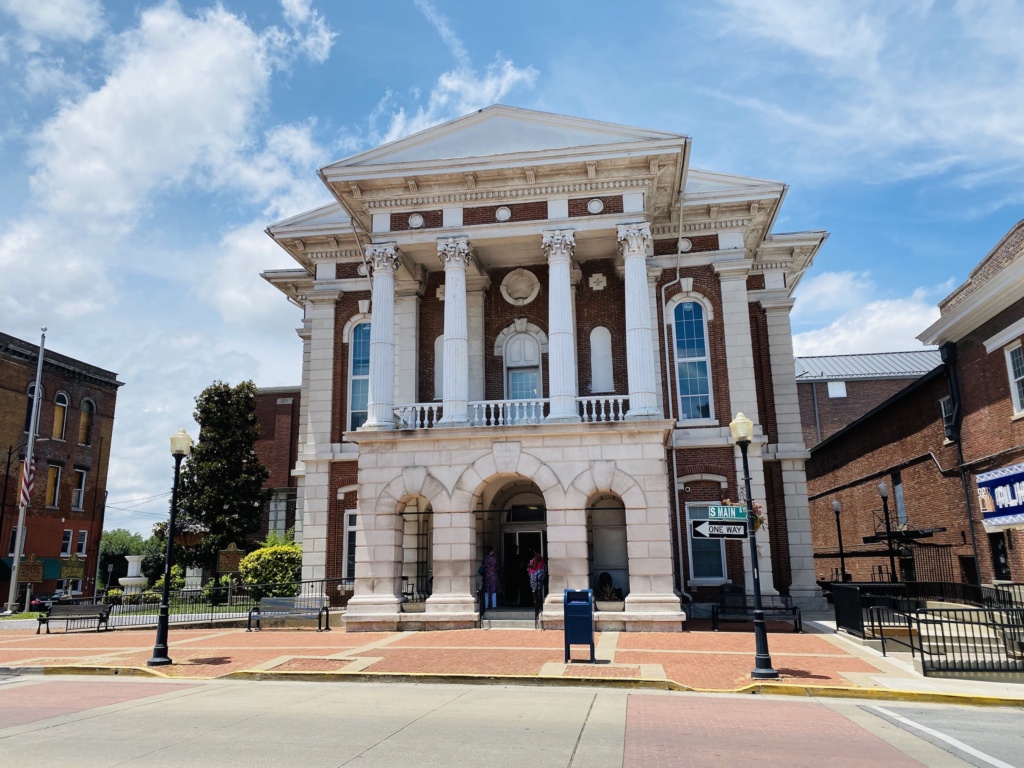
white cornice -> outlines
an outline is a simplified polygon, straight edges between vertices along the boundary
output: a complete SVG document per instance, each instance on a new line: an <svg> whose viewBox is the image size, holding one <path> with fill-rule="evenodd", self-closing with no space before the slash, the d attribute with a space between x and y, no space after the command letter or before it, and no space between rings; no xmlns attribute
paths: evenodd
<svg viewBox="0 0 1024 768"><path fill-rule="evenodd" d="M1024 317L987 340L983 343L987 352L990 353L1006 345L1010 342L1024 335Z"/></svg>
<svg viewBox="0 0 1024 768"><path fill-rule="evenodd" d="M938 320L916 337L926 345L940 345L946 342L959 340L1021 298L1021 286L1024 282L1024 259L1019 259L1000 272L998 276L990 280L954 307L941 315Z"/></svg>
<svg viewBox="0 0 1024 768"><path fill-rule="evenodd" d="M450 192L433 195L403 196L372 200L363 199L363 205L367 210L412 208L457 203L484 202L514 198L544 199L548 197L573 193L602 192L633 189L650 186L651 178L625 178L585 182L514 188Z"/></svg>

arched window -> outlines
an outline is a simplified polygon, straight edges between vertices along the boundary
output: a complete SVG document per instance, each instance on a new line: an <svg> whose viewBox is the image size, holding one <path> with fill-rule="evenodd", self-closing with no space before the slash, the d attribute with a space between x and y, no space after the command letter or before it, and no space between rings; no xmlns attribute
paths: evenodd
<svg viewBox="0 0 1024 768"><path fill-rule="evenodd" d="M32 412L36 388L35 382L29 385L27 392L27 402L24 426L24 431L27 432L31 429Z"/></svg>
<svg viewBox="0 0 1024 768"><path fill-rule="evenodd" d="M352 329L351 340L349 346L350 367L349 378L349 409L348 428L350 432L359 428L366 420L368 416L368 405L370 346L370 323L366 322L357 325Z"/></svg>
<svg viewBox="0 0 1024 768"><path fill-rule="evenodd" d="M60 392L55 396L53 424L51 437L55 440L64 440L66 425L67 408L69 404L68 396L64 392Z"/></svg>
<svg viewBox="0 0 1024 768"><path fill-rule="evenodd" d="M80 417L78 435L78 444L83 445L91 445L91 437L95 407L94 403L91 400L83 399L80 406Z"/></svg>
<svg viewBox="0 0 1024 768"><path fill-rule="evenodd" d="M506 400L534 400L543 398L541 372L541 350L537 339L529 333L516 333L506 343L504 353L506 373Z"/></svg>
<svg viewBox="0 0 1024 768"><path fill-rule="evenodd" d="M675 353L679 402L679 421L712 418L713 408L710 384L710 375L706 324L704 306L698 301L690 300L678 303L674 310Z"/></svg>
<svg viewBox="0 0 1024 768"><path fill-rule="evenodd" d="M614 392L614 385L612 361L612 341L610 331L604 327L595 327L590 334L591 393Z"/></svg>

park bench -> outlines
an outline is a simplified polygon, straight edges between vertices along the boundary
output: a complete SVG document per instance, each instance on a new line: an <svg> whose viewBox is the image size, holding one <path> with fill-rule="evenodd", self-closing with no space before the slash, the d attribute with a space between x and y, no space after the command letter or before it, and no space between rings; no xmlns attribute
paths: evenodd
<svg viewBox="0 0 1024 768"><path fill-rule="evenodd" d="M109 617L113 606L109 604L64 604L54 603L42 614L38 618L37 635L45 624L47 629L47 634L50 634L50 622L55 621L65 621L65 631L69 630L70 622L85 622L96 621L96 631L99 632L101 624L109 630Z"/></svg>
<svg viewBox="0 0 1024 768"><path fill-rule="evenodd" d="M261 620L265 618L290 617L311 618L317 618L317 631L330 631L329 620L329 605L324 597L267 597L261 599L257 605L249 610L247 624L247 632L252 631L253 620L255 619L256 629L261 631Z"/></svg>
<svg viewBox="0 0 1024 768"><path fill-rule="evenodd" d="M712 606L712 630L718 631L719 621L750 621L754 619L754 596L746 594L744 587L732 585L724 585L720 588L719 603ZM762 606L765 619L787 621L794 623L794 632L802 632L802 618L800 608L792 603L791 597L780 595L762 595Z"/></svg>

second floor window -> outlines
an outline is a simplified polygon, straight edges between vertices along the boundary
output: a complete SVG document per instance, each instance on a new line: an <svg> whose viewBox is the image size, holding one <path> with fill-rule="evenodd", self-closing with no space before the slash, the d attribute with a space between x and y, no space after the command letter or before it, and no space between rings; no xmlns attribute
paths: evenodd
<svg viewBox="0 0 1024 768"><path fill-rule="evenodd" d="M74 531L70 529L64 529L62 536L61 550L60 552L61 556L70 556L72 547L72 542Z"/></svg>
<svg viewBox="0 0 1024 768"><path fill-rule="evenodd" d="M76 543L76 554L80 557L86 557L87 545L88 531L84 530L79 530Z"/></svg>
<svg viewBox="0 0 1024 768"><path fill-rule="evenodd" d="M1018 345L1006 351L1007 364L1010 381L1011 397L1015 414L1024 413L1024 346Z"/></svg>
<svg viewBox="0 0 1024 768"><path fill-rule="evenodd" d="M75 469L75 486L72 492L71 506L73 510L79 511L84 509L84 499L87 475L87 470Z"/></svg>
<svg viewBox="0 0 1024 768"><path fill-rule="evenodd" d="M65 435L67 409L69 402L67 395L61 392L56 395L54 402L54 411L52 432L51 437L55 440L63 440Z"/></svg>
<svg viewBox="0 0 1024 768"><path fill-rule="evenodd" d="M679 402L679 421L712 418L712 404L706 322L703 305L696 301L683 301L676 305L674 312L675 353Z"/></svg>
<svg viewBox="0 0 1024 768"><path fill-rule="evenodd" d="M45 505L48 507L57 507L59 503L59 490L61 474L61 467L56 465L48 465L46 496Z"/></svg>
<svg viewBox="0 0 1024 768"><path fill-rule="evenodd" d="M90 445L93 422L93 417L95 410L95 406L89 399L81 401L79 426L78 441L79 445Z"/></svg>
<svg viewBox="0 0 1024 768"><path fill-rule="evenodd" d="M353 431L359 428L366 420L368 416L369 375L370 359L370 323L362 323L353 328L350 345L349 425L348 430Z"/></svg>

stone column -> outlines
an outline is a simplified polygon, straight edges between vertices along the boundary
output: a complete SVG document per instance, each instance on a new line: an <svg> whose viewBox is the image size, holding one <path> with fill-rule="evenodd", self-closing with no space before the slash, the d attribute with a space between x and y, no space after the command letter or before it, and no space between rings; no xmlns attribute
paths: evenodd
<svg viewBox="0 0 1024 768"><path fill-rule="evenodd" d="M464 237L445 238L438 242L438 255L445 272L444 332L443 387L443 415L437 426L468 426L467 406L468 400L468 345L466 291L466 269L472 257L468 239Z"/></svg>
<svg viewBox="0 0 1024 768"><path fill-rule="evenodd" d="M394 428L394 374L395 356L394 333L394 275L400 262L399 250L393 243L368 245L366 249L367 259L372 269L372 300L371 311L369 387L367 420L360 429L365 430L389 430Z"/></svg>
<svg viewBox="0 0 1024 768"><path fill-rule="evenodd" d="M352 628L393 630L398 628L401 598L402 516L392 509L378 513L377 484L364 482L362 478L365 470L361 468L357 507L356 555L354 592L347 605L346 621Z"/></svg>
<svg viewBox="0 0 1024 768"><path fill-rule="evenodd" d="M302 575L303 580L323 579L326 574L326 549L330 464L332 452L332 425L335 419L333 398L336 304L341 292L336 289L315 287L307 296L309 325L309 352L304 379L301 408L305 410L303 421L305 440L301 445L298 459L304 469L300 480L300 495L302 502L300 533L303 546Z"/></svg>
<svg viewBox="0 0 1024 768"><path fill-rule="evenodd" d="M715 263L714 267L719 276L722 295L722 321L724 330L728 376L729 394L733 414L719 414L719 418L728 423L737 413L742 412L758 426L759 422L750 320L746 281L750 265L744 258L731 261Z"/></svg>
<svg viewBox="0 0 1024 768"><path fill-rule="evenodd" d="M654 368L655 353L653 345L652 324L648 293L646 261L647 253L652 241L649 224L645 222L617 226L617 241L624 260L627 349L627 369L630 406L626 419L651 419L661 416L657 401Z"/></svg>
<svg viewBox="0 0 1024 768"><path fill-rule="evenodd" d="M790 313L795 299L788 298L760 302L766 313L778 437L776 456L781 464L787 523L792 581L790 592L796 602L806 608L825 609L825 604L820 589L816 583L804 462L808 454L803 442L795 370Z"/></svg>
<svg viewBox="0 0 1024 768"><path fill-rule="evenodd" d="M542 247L548 260L549 270L549 359L549 391L550 406L547 421L558 422L580 422L576 403L577 381L575 363L576 359L570 267L575 247L573 230L551 230L543 232Z"/></svg>

